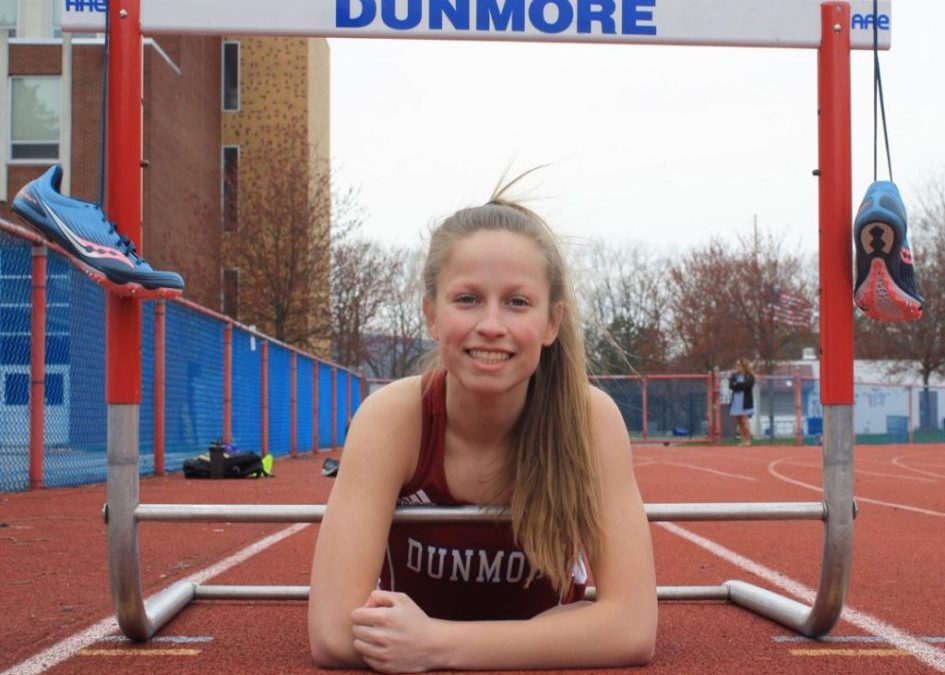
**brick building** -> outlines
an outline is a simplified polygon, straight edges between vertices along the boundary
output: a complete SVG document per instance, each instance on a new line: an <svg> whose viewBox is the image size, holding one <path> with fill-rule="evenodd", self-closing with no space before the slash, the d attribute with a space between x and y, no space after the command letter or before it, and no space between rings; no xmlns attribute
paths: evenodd
<svg viewBox="0 0 945 675"><path fill-rule="evenodd" d="M227 313L257 325L261 330L326 355L329 343L324 325L329 311L328 285L330 209L329 54L326 39L241 37L226 37L223 42L222 160L224 183L223 213L224 229L224 308ZM239 265L255 258L244 251L258 239L268 239L279 230L292 231L281 246L309 245L308 265L295 264L308 287L285 297L287 291L268 279L279 275L278 260L283 254L275 244L262 269L240 270ZM277 304L294 309L295 318L281 322L274 319ZM306 199L291 198L285 192L308 192ZM260 198L281 204L272 208L260 203ZM287 220L299 223L294 228L285 224Z"/></svg>
<svg viewBox="0 0 945 675"><path fill-rule="evenodd" d="M241 153L265 141L259 134L274 119L286 119L285 111L292 110L309 145L327 160L329 150L328 47L325 39L231 38L192 36L163 36L144 40L143 147L142 251L152 267L180 271L187 283L185 297L217 311L231 310L235 317L254 323L253 315L240 312L239 269L223 259L224 228L231 237L238 236L239 186L251 184L239 175L253 170L251 165L237 161ZM63 193L87 200L99 200L102 79L104 58L103 35L63 35L59 27L63 0L0 0L0 128L6 140L0 146L0 217L16 220L8 209L18 189L56 162L64 166ZM327 304L310 310L327 312ZM326 211L323 226L329 227Z"/></svg>

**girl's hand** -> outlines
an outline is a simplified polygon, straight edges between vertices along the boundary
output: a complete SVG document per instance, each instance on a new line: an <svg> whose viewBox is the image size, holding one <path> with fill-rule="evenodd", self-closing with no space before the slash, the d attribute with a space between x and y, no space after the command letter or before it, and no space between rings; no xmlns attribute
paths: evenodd
<svg viewBox="0 0 945 675"><path fill-rule="evenodd" d="M378 590L374 590L363 606L354 610L351 615L353 626L354 647L373 670L384 672L419 672L442 667L436 637L436 628L439 622L427 616L407 594Z"/></svg>

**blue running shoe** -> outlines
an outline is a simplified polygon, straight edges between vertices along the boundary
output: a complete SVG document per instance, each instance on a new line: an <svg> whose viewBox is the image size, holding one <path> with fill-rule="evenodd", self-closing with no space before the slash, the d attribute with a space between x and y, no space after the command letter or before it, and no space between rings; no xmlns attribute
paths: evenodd
<svg viewBox="0 0 945 675"><path fill-rule="evenodd" d="M108 222L99 204L65 196L60 193L62 168L56 164L38 178L30 182L21 189L13 200L12 210L37 230L95 280L110 290L121 295L141 297L175 297L181 295L185 282L179 274L167 271L155 271L136 251L134 243L126 236L118 233L115 224Z"/></svg>
<svg viewBox="0 0 945 675"><path fill-rule="evenodd" d="M854 221L854 236L856 256L856 277L854 293L855 304L871 318L884 321L908 321L921 319L924 300L917 286L911 251L907 237L906 211L897 187L890 181L880 181L870 184Z"/></svg>

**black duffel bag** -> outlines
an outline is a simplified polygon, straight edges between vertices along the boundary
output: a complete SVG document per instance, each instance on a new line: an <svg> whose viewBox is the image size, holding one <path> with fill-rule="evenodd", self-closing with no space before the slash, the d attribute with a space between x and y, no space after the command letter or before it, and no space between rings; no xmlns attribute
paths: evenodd
<svg viewBox="0 0 945 675"><path fill-rule="evenodd" d="M185 478L203 478L207 479L261 477L266 475L261 456L253 452L233 452L235 446L214 442L210 447L207 453L183 461L183 470Z"/></svg>

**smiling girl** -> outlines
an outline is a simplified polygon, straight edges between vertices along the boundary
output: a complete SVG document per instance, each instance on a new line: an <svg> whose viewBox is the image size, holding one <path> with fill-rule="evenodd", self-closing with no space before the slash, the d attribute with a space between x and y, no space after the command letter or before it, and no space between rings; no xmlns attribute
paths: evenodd
<svg viewBox="0 0 945 675"><path fill-rule="evenodd" d="M411 672L435 669L494 669L620 666L647 663L654 653L657 611L652 549L642 501L634 478L629 440L622 416L610 397L588 384L580 323L567 271L554 236L538 215L502 196L514 181L484 205L458 211L433 231L424 273L423 311L438 353L434 364L423 376L396 381L367 398L352 421L344 451L344 470L338 474L318 536L313 563L309 609L309 638L314 661L321 667L368 667L385 672ZM507 509L511 522L391 525L397 504L476 505ZM596 602L582 600L589 566L598 592Z"/></svg>

